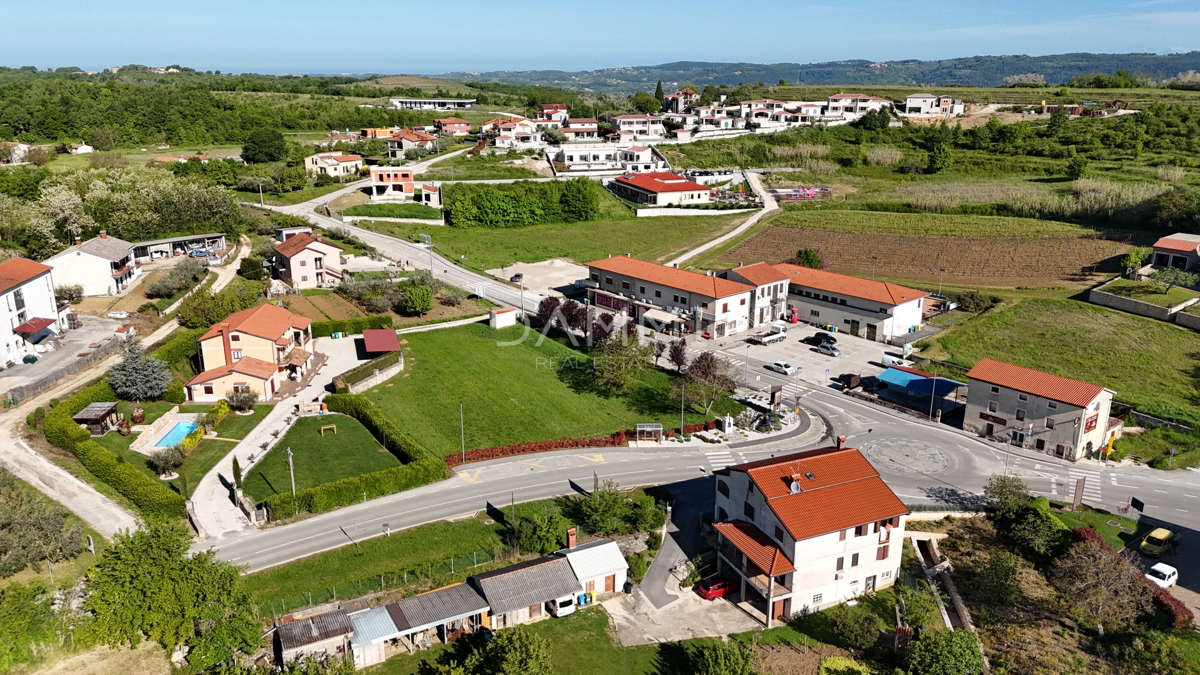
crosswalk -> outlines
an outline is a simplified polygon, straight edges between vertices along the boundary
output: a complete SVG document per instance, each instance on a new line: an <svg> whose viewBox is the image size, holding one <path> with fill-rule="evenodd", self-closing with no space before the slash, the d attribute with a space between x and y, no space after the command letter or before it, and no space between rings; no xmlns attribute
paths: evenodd
<svg viewBox="0 0 1200 675"><path fill-rule="evenodd" d="M1065 467L1067 474L1064 478L1060 472L1065 468L1061 466L1045 465L1034 462L1033 470L1041 472L1050 479L1049 490L1042 493L1059 500L1070 501L1074 498L1076 481L1081 478L1085 479L1083 494L1083 501L1092 504L1103 504L1103 493L1102 472L1073 466ZM1019 459L1014 461L1014 468L1019 468L1023 462Z"/></svg>
<svg viewBox="0 0 1200 675"><path fill-rule="evenodd" d="M732 454L728 451L715 451L711 452L705 451L705 454L713 470L719 470L737 463Z"/></svg>

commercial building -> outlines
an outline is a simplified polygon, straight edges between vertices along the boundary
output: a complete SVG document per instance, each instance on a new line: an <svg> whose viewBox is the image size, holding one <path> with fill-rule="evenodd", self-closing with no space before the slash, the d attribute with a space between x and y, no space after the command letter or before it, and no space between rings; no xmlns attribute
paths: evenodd
<svg viewBox="0 0 1200 675"><path fill-rule="evenodd" d="M711 189L672 172L650 172L648 173L629 173L618 177L609 182L609 187L616 195L637 203L655 206L666 206L670 205L687 206L710 203ZM630 150L642 150L640 147Z"/></svg>
<svg viewBox="0 0 1200 675"><path fill-rule="evenodd" d="M821 326L831 327L871 341L888 342L893 338L916 330L922 322L925 292L893 284L789 264L777 264L774 268L788 275L788 287L787 309L796 320Z"/></svg>
<svg viewBox="0 0 1200 675"><path fill-rule="evenodd" d="M97 237L84 242L77 237L74 244L43 262L54 269L55 283L62 286L79 285L83 287L85 296L115 295L126 288L140 273L140 269L133 259L133 244L118 238L109 236L103 229Z"/></svg>
<svg viewBox="0 0 1200 675"><path fill-rule="evenodd" d="M476 101L475 99L431 98L405 98L391 98L390 103L393 108L407 110L463 110L472 108Z"/></svg>
<svg viewBox="0 0 1200 675"><path fill-rule="evenodd" d="M752 299L750 314L751 327L785 318L785 311L787 307L787 298L790 275L786 272L768 264L759 262L748 266L740 266L720 273L721 277L756 287Z"/></svg>

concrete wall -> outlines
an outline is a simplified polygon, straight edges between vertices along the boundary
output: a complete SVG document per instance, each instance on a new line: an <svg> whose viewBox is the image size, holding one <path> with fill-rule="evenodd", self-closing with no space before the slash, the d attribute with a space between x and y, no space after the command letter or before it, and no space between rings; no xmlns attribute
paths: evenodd
<svg viewBox="0 0 1200 675"><path fill-rule="evenodd" d="M636 210L636 217L640 218L647 217L700 216L708 216L743 213L756 211L759 209L733 209L725 210L703 209L689 209L685 207L683 208L644 208Z"/></svg>
<svg viewBox="0 0 1200 675"><path fill-rule="evenodd" d="M1174 314L1173 319L1175 323L1196 330L1200 330L1200 316L1189 314L1181 311Z"/></svg>
<svg viewBox="0 0 1200 675"><path fill-rule="evenodd" d="M437 219L401 218L385 217L363 216L343 216L338 219L346 223L354 223L364 221L410 223L425 224L433 226L445 226L445 219Z"/></svg>
<svg viewBox="0 0 1200 675"><path fill-rule="evenodd" d="M376 370L374 374L367 378L356 383L346 385L350 394L359 394L366 390L395 376L404 369L404 358L402 352L400 359L396 364L380 370Z"/></svg>
<svg viewBox="0 0 1200 675"><path fill-rule="evenodd" d="M1099 287L1091 290L1089 294L1089 302L1118 310L1166 321L1171 321L1173 316L1181 310L1200 301L1199 299L1194 298L1172 307L1164 307L1108 293L1102 290L1108 285L1107 283Z"/></svg>

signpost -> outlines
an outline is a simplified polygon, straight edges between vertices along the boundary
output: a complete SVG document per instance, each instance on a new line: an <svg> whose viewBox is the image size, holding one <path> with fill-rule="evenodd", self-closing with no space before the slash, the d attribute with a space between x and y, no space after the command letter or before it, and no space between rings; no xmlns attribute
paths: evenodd
<svg viewBox="0 0 1200 675"><path fill-rule="evenodd" d="M1072 504L1072 510L1078 510L1081 505L1086 478L1080 477L1076 483L1075 492Z"/></svg>
<svg viewBox="0 0 1200 675"><path fill-rule="evenodd" d="M1145 503L1135 497L1131 497L1130 500L1129 505L1133 508L1139 512L1144 512L1145 508Z"/></svg>

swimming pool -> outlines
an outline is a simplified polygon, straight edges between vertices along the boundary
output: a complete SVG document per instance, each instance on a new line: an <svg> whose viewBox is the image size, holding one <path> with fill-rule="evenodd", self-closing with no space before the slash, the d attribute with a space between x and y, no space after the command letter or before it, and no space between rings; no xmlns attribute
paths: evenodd
<svg viewBox="0 0 1200 675"><path fill-rule="evenodd" d="M182 421L176 423L165 436L164 436L156 443L156 447L172 447L179 444L193 431L199 426L196 422L188 421Z"/></svg>

